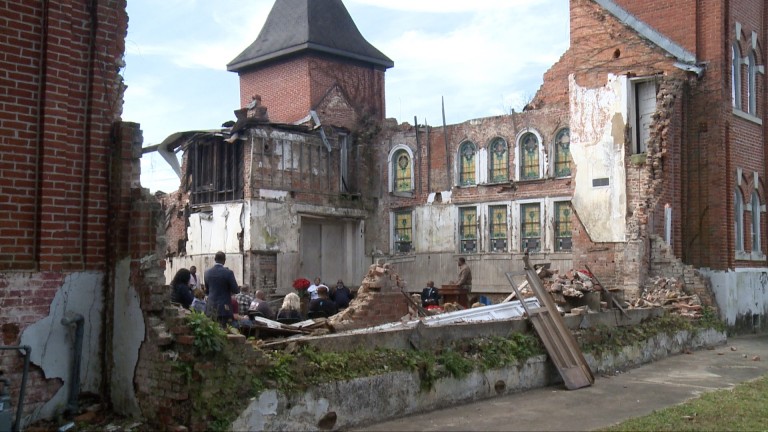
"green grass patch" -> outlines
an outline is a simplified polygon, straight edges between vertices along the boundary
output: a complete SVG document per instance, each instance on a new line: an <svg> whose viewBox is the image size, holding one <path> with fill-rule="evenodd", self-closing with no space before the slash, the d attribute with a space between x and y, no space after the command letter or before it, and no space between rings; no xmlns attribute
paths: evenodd
<svg viewBox="0 0 768 432"><path fill-rule="evenodd" d="M608 431L768 431L768 374L757 380L737 385L733 390L720 390L707 393L698 398L679 405L655 412L649 415L629 420L603 430Z"/></svg>

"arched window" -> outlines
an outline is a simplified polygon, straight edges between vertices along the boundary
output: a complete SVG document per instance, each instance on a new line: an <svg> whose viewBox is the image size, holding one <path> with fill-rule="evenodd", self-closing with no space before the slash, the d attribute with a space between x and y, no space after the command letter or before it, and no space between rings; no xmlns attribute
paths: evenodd
<svg viewBox="0 0 768 432"><path fill-rule="evenodd" d="M731 81L732 79L732 103L734 108L741 109L741 52L738 43L734 42L732 46Z"/></svg>
<svg viewBox="0 0 768 432"><path fill-rule="evenodd" d="M475 165L476 148L475 144L469 141L466 141L459 146L459 186L476 185L475 170L476 163Z"/></svg>
<svg viewBox="0 0 768 432"><path fill-rule="evenodd" d="M531 132L527 132L520 136L518 145L519 145L520 162L519 164L520 180L528 180L540 178L539 141L537 135Z"/></svg>
<svg viewBox="0 0 768 432"><path fill-rule="evenodd" d="M747 58L747 74L748 72L747 83L748 113L755 115L757 114L757 90L756 81L757 69L755 53L752 51Z"/></svg>
<svg viewBox="0 0 768 432"><path fill-rule="evenodd" d="M554 146L555 159L554 170L555 177L566 177L571 175L571 165L572 163L570 151L570 132L568 128L563 128L556 135Z"/></svg>
<svg viewBox="0 0 768 432"><path fill-rule="evenodd" d="M411 177L411 160L407 151L403 150L398 150L393 157L393 165L394 191L402 192L412 190Z"/></svg>
<svg viewBox="0 0 768 432"><path fill-rule="evenodd" d="M412 192L414 188L413 153L410 148L403 144L399 144L390 150L388 162L389 184L389 192Z"/></svg>
<svg viewBox="0 0 768 432"><path fill-rule="evenodd" d="M744 228L743 221L744 205L742 195L737 189L734 193L734 211L735 243L735 248L737 252L744 252Z"/></svg>
<svg viewBox="0 0 768 432"><path fill-rule="evenodd" d="M760 212L761 208L759 196L757 192L753 192L751 198L751 214L752 212L751 224L752 252L761 252L761 216Z"/></svg>
<svg viewBox="0 0 768 432"><path fill-rule="evenodd" d="M508 147L506 141L501 138L495 138L489 146L490 160L490 182L493 183L505 182L509 180L508 171Z"/></svg>

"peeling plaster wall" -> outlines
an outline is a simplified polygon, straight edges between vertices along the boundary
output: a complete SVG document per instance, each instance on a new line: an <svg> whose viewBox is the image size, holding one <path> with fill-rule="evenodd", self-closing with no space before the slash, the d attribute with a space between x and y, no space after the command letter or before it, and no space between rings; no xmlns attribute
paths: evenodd
<svg viewBox="0 0 768 432"><path fill-rule="evenodd" d="M417 252L434 252L451 250L455 248L455 234L454 229L457 225L458 212L456 206L450 205L429 205L415 208L414 213L413 229L415 242L414 246Z"/></svg>
<svg viewBox="0 0 768 432"><path fill-rule="evenodd" d="M569 75L571 122L571 153L576 169L575 189L572 201L573 206L593 242L624 242L626 233L626 176L624 168L624 132L628 117L627 91L628 85L626 76L609 75L606 86L598 88L587 88L579 86L576 82L574 76ZM593 179L609 178L609 186L593 187Z"/></svg>
<svg viewBox="0 0 768 432"><path fill-rule="evenodd" d="M53 298L48 316L27 327L22 333L20 344L31 346L31 362L42 369L47 379L59 378L63 380L63 385L49 401L36 409L27 419L49 418L61 413L68 400L71 370L72 366L75 334L75 326L62 326L61 321L67 312L80 313L84 318L84 338L82 348L80 375L80 392L98 393L101 382L100 340L102 336L102 314L104 305L103 290L104 274L100 272L82 272L68 275Z"/></svg>
<svg viewBox="0 0 768 432"><path fill-rule="evenodd" d="M113 356L113 365L111 377L111 401L114 406L119 406L122 413L129 415L141 415L134 388L134 374L138 360L140 346L145 339L145 326L138 294L133 286L129 285L130 267L130 259L126 258L117 263L115 271L114 291L114 323L112 346Z"/></svg>
<svg viewBox="0 0 768 432"><path fill-rule="evenodd" d="M699 271L710 278L711 284L719 309L721 318L725 321L728 326L734 328L738 331L765 331L768 327L768 281L768 268L739 268L735 270L717 271L705 269Z"/></svg>
<svg viewBox="0 0 768 432"><path fill-rule="evenodd" d="M228 203L226 204L213 204L211 213L201 212L191 214L189 218L187 253L191 255L204 254L219 251L227 253L241 253L239 236L243 234L244 229L242 216L243 212L243 203Z"/></svg>

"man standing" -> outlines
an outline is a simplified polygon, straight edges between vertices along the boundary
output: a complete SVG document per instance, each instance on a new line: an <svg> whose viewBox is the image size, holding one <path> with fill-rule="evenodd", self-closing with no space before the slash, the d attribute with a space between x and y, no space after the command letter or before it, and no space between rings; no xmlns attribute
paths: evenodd
<svg viewBox="0 0 768 432"><path fill-rule="evenodd" d="M193 291L201 287L200 284L199 280L196 274L196 266L192 265L189 270L191 275L190 284L191 287Z"/></svg>
<svg viewBox="0 0 768 432"><path fill-rule="evenodd" d="M458 270L459 268L458 279L456 285L466 289L468 293L471 292L472 284L472 278L471 271L466 262L464 257L458 257Z"/></svg>
<svg viewBox="0 0 768 432"><path fill-rule="evenodd" d="M223 325L234 319L234 312L231 305L232 295L240 292L236 279L232 271L224 266L226 259L225 253L220 251L215 254L214 260L215 262L214 266L207 270L204 276L205 282L208 292L208 307L209 313Z"/></svg>

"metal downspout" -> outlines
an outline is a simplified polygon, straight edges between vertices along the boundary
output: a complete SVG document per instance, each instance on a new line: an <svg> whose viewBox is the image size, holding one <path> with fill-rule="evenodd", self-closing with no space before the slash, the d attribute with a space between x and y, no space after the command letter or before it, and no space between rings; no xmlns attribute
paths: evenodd
<svg viewBox="0 0 768 432"><path fill-rule="evenodd" d="M80 313L69 312L61 320L62 325L67 326L76 325L75 341L74 348L73 363L70 378L69 395L67 405L65 412L71 415L76 414L79 409L79 404L78 400L80 387L80 371L82 352L82 348L84 332L84 317Z"/></svg>

